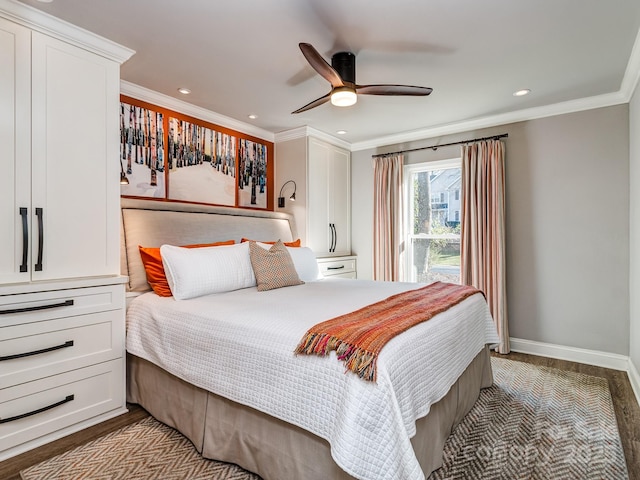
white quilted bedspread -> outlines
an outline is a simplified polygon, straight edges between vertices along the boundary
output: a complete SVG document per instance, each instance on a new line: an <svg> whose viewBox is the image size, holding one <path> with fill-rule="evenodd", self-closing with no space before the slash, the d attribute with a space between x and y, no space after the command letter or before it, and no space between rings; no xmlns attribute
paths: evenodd
<svg viewBox="0 0 640 480"><path fill-rule="evenodd" d="M352 311L400 292L422 286L417 284L335 279L310 283L258 293L256 287L180 301L148 293L134 299L127 312L127 351L148 360L190 383L303 428L327 440L336 463L354 477L365 480L424 479L409 439L415 434L415 421L428 413L431 405L441 399L485 344L497 343L498 337L484 298L479 294L470 297L447 311L395 337L382 350L378 359L377 383L365 382L344 368L333 352L327 357L294 355L293 351L306 331L317 323Z"/></svg>

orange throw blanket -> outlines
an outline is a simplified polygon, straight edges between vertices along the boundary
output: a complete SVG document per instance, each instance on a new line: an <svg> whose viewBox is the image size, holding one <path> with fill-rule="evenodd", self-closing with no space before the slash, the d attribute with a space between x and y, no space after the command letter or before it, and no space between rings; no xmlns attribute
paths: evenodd
<svg viewBox="0 0 640 480"><path fill-rule="evenodd" d="M436 282L423 287L391 296L379 302L369 305L358 310L317 324L307 332L295 350L295 354L306 354L327 355L330 351L335 350L339 360L344 361L347 369L353 371L362 379L375 382L377 377L376 366L378 354L389 340L413 326L428 320L474 294L481 292L473 287L440 282Z"/></svg>

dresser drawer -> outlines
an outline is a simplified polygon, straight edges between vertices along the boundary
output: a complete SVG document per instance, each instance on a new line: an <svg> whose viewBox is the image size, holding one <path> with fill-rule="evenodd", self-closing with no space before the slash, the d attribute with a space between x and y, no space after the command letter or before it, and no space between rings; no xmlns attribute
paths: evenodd
<svg viewBox="0 0 640 480"><path fill-rule="evenodd" d="M333 259L327 258L321 258L317 259L318 265L321 273L325 276L331 276L335 275L346 276L345 274L355 273L353 276L348 276L348 278L355 278L356 266L356 259L352 257L346 258L337 258Z"/></svg>
<svg viewBox="0 0 640 480"><path fill-rule="evenodd" d="M124 310L109 311L5 327L0 328L0 389L86 366L122 357L124 353Z"/></svg>
<svg viewBox="0 0 640 480"><path fill-rule="evenodd" d="M29 441L110 411L122 408L124 404L124 373L123 360L119 359L12 387L0 390L0 452L17 447Z"/></svg>
<svg viewBox="0 0 640 480"><path fill-rule="evenodd" d="M9 325L38 322L46 320L124 308L124 285L109 285L107 286L82 288L0 296L0 328Z"/></svg>

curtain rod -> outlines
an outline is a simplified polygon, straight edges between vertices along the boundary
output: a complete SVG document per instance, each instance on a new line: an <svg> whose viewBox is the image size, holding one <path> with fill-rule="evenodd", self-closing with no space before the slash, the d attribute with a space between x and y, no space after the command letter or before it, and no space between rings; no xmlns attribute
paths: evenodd
<svg viewBox="0 0 640 480"><path fill-rule="evenodd" d="M491 140L491 139L496 140L503 138L508 137L508 133L496 135L475 139L464 140L460 141L437 145L416 148L405 150L380 154L375 154L371 157L380 157L410 152L429 149L436 150L441 147L456 145L478 141Z"/></svg>

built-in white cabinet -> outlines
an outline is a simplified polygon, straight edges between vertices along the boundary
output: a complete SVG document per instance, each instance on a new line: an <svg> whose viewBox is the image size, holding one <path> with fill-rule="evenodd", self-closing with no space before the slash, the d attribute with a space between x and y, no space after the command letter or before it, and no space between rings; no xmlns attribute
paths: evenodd
<svg viewBox="0 0 640 480"><path fill-rule="evenodd" d="M17 1L0 0L0 183L0 460L125 412L125 277L119 277L119 67L134 52L61 21Z"/></svg>
<svg viewBox="0 0 640 480"><path fill-rule="evenodd" d="M0 179L0 284L30 281L31 259L31 151L31 65L30 48L31 32L28 28L0 18L0 106L0 168L2 172Z"/></svg>
<svg viewBox="0 0 640 480"><path fill-rule="evenodd" d="M320 258L327 257L351 255L351 227L350 223L351 207L350 151L346 148L316 136L295 132L292 138L276 139L276 186L286 187L283 193L285 206L277 209L293 215L298 233L304 246L310 247ZM296 202L289 199L293 185L285 183L292 180L296 183Z"/></svg>
<svg viewBox="0 0 640 480"><path fill-rule="evenodd" d="M125 412L125 365L124 279L112 277L108 279L86 281L84 287L0 295L0 461L72 432Z"/></svg>
<svg viewBox="0 0 640 480"><path fill-rule="evenodd" d="M318 256L333 255L349 255L351 251L350 212L350 152L341 148L313 137L308 137L308 169L307 186L308 192L307 219L307 244Z"/></svg>
<svg viewBox="0 0 640 480"><path fill-rule="evenodd" d="M3 172L0 191L0 220L2 224L2 248L0 252L0 283L14 283L117 274L119 269L119 193L117 156L118 138L119 63L78 47L0 18L0 69L2 104L3 127L0 161Z"/></svg>

